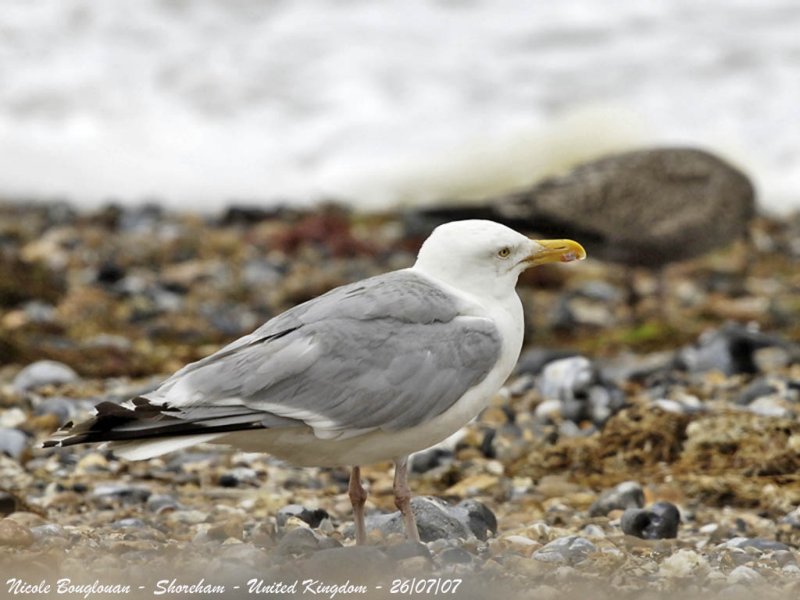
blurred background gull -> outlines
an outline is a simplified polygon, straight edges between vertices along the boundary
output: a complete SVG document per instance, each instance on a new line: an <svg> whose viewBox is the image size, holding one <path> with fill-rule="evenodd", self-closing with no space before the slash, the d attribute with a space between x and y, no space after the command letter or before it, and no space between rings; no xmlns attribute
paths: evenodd
<svg viewBox="0 0 800 600"><path fill-rule="evenodd" d="M800 8L794 0L644 3L580 0L535 3L506 0L277 1L147 0L127 4L86 0L4 0L0 18L0 197L11 199L65 199L87 208L114 199L127 205L153 199L175 208L215 210L232 203L307 205L331 197L369 210L447 199L484 198L516 190L605 153L657 145L697 146L715 151L745 171L754 180L763 209L782 214L800 206L800 139L797 135L797 108L800 103Z"/></svg>

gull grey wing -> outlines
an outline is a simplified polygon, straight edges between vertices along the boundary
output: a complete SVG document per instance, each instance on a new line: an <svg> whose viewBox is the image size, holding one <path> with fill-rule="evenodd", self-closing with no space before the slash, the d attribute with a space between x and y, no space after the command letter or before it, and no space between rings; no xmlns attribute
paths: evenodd
<svg viewBox="0 0 800 600"><path fill-rule="evenodd" d="M370 429L397 430L410 427L446 411L470 388L485 378L500 356L501 338L494 324L487 319L459 316L457 302L440 288L413 272L399 271L340 288L273 319L234 348L229 347L182 370L147 398L186 410L193 406L227 406L234 412L242 406L276 416L302 421L314 428L318 436L332 437Z"/></svg>
<svg viewBox="0 0 800 600"><path fill-rule="evenodd" d="M495 365L500 355L501 339L495 326L490 320L473 317L457 317L450 322L404 323L389 319L350 322L341 327L336 323L320 323L313 333L323 347L324 354L300 377L300 381L284 380L263 399L255 397L245 403L248 407L259 408L266 399L267 407L278 399L320 415L320 427L314 427L335 434L353 430L379 428L386 431L395 431L415 426L444 412L458 401L464 393L484 379Z"/></svg>
<svg viewBox="0 0 800 600"><path fill-rule="evenodd" d="M190 394L198 405L227 406L233 414L244 408L307 423L323 438L378 428L391 431L412 427L447 410L469 389L485 378L499 357L501 341L494 324L490 320L473 317L458 317L449 322L410 323L388 318L367 320L347 319L323 320L297 329L277 340L268 340L262 345L251 345L223 359L190 373L164 398L169 406L171 393ZM190 413L192 405L182 405L181 409Z"/></svg>
<svg viewBox="0 0 800 600"><path fill-rule="evenodd" d="M425 278L409 270L401 270L380 275L336 288L318 297L296 306L271 319L253 332L232 342L206 358L187 365L168 378L155 393L145 396L157 400L162 398L171 387L192 372L223 360L237 360L236 355L252 346L256 347L280 338L294 330L305 325L334 318L372 319L391 316L401 321L419 323L452 321L458 314L458 306L451 296Z"/></svg>

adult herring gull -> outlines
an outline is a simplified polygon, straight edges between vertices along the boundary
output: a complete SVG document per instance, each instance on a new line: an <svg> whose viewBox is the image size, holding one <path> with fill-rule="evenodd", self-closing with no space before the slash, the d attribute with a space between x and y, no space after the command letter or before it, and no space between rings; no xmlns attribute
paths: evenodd
<svg viewBox="0 0 800 600"><path fill-rule="evenodd" d="M120 458L144 459L203 442L228 444L247 451L266 452L297 466L352 466L348 492L353 506L357 544L365 543L364 506L367 495L361 484L359 465L387 460L395 461L394 494L410 540L419 541L407 483L408 455L444 440L478 414L506 380L519 357L523 335L523 310L514 288L521 271L542 263L583 259L586 251L573 240L531 240L507 227L490 221L468 220L439 225L421 247L415 266L345 285L288 310L206 358L183 367L153 391L120 404L100 402L96 416L77 425L67 424L44 447L107 441Z"/></svg>

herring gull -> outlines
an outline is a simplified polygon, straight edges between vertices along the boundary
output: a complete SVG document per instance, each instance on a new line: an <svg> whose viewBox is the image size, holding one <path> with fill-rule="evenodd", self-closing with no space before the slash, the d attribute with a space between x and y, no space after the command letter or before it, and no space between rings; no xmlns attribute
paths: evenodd
<svg viewBox="0 0 800 600"><path fill-rule="evenodd" d="M107 441L120 458L144 459L203 442L227 444L246 451L265 452L298 466L352 466L348 492L353 506L357 544L365 543L364 506L367 496L360 479L360 465L392 459L395 469L393 492L410 540L419 541L407 483L408 455L444 440L477 415L506 380L519 357L523 336L523 310L514 288L521 271L542 263L584 259L585 250L573 240L531 240L507 227L490 221L468 220L439 225L424 243L413 266L342 286L276 316L254 331L203 359L183 367L153 391L120 404L101 402L94 417L77 425L68 424L44 444L48 447Z"/></svg>

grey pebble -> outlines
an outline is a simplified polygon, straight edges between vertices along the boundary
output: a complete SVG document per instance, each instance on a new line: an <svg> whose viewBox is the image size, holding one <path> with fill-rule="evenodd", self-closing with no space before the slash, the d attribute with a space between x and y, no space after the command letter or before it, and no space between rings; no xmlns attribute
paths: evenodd
<svg viewBox="0 0 800 600"><path fill-rule="evenodd" d="M56 308L51 304L37 300L33 300L23 304L23 309L27 318L30 322L42 324L49 323L54 323L56 320Z"/></svg>
<svg viewBox="0 0 800 600"><path fill-rule="evenodd" d="M208 322L224 335L231 337L239 336L252 330L259 323L259 318L244 305L232 303L222 303L224 304L210 306L205 310L201 311Z"/></svg>
<svg viewBox="0 0 800 600"><path fill-rule="evenodd" d="M416 453L411 457L411 470L415 473L424 473L437 467L447 463L452 462L453 456L453 452L447 449L434 447L424 451Z"/></svg>
<svg viewBox="0 0 800 600"><path fill-rule="evenodd" d="M668 502L657 502L647 509L632 508L626 509L621 518L621 528L624 533L644 539L669 539L677 537L677 533L680 522L680 513L676 506Z"/></svg>
<svg viewBox="0 0 800 600"><path fill-rule="evenodd" d="M51 384L58 385L75 381L79 379L77 373L70 367L62 363L50 360L42 360L33 363L27 366L20 371L13 380L12 385L16 391L21 392Z"/></svg>
<svg viewBox="0 0 800 600"><path fill-rule="evenodd" d="M753 549L763 552L790 551L790 547L784 543L773 540L758 538L753 538L737 537L727 541L724 545L727 547L743 549Z"/></svg>
<svg viewBox="0 0 800 600"><path fill-rule="evenodd" d="M591 280L584 283L577 289L577 293L587 298L594 300L610 303L619 301L624 297L624 292L619 288L603 280Z"/></svg>
<svg viewBox="0 0 800 600"><path fill-rule="evenodd" d="M320 533L325 534L323 535L328 535L332 534L335 530L332 520L329 518L324 518L319 524L317 528L319 529Z"/></svg>
<svg viewBox="0 0 800 600"><path fill-rule="evenodd" d="M183 508L173 496L166 494L155 494L150 496L147 498L146 505L147 509L158 514L167 510Z"/></svg>
<svg viewBox="0 0 800 600"><path fill-rule="evenodd" d="M522 353L518 361L514 372L519 375L524 374L535 375L539 375L548 364L554 361L571 357L576 356L577 352L565 350L558 350L540 347L534 347Z"/></svg>
<svg viewBox="0 0 800 600"><path fill-rule="evenodd" d="M759 583L764 580L762 575L752 568L744 565L739 565L730 572L728 576L728 581L735 583L749 584L754 583Z"/></svg>
<svg viewBox="0 0 800 600"><path fill-rule="evenodd" d="M675 352L668 350L641 355L626 353L612 359L605 360L600 368L603 377L610 381L620 384L629 380L643 381L658 374L670 372L675 362Z"/></svg>
<svg viewBox="0 0 800 600"><path fill-rule="evenodd" d="M464 522L455 516L449 514L448 507L444 502L436 498L428 497L414 497L411 501L412 510L415 516L420 537L422 541L427 542L442 538L467 538L470 534L470 530ZM401 513L397 511L389 514L372 515L366 518L366 530L379 529L385 536L394 533L403 533L405 530Z"/></svg>
<svg viewBox="0 0 800 600"><path fill-rule="evenodd" d="M613 510L625 510L631 508L642 508L644 505L644 495L642 487L638 482L632 481L625 481L610 489L603 492L598 499L590 506L589 513L589 517L605 516Z"/></svg>
<svg viewBox="0 0 800 600"><path fill-rule="evenodd" d="M603 327L613 326L616 320L614 313L609 303L586 294L581 289L561 294L557 299L548 322L549 326L558 330L568 330L580 325L587 325Z"/></svg>
<svg viewBox="0 0 800 600"><path fill-rule="evenodd" d="M729 548L725 554L726 562L737 566L752 562L754 557L745 550L737 548Z"/></svg>
<svg viewBox="0 0 800 600"><path fill-rule="evenodd" d="M535 388L536 377L528 373L524 373L516 377L507 384L507 390L511 397L518 397L523 395L529 391Z"/></svg>
<svg viewBox="0 0 800 600"><path fill-rule="evenodd" d="M789 347L789 343L781 338L765 334L753 328L734 323L730 323L717 330L709 331L702 335L694 345L683 348L678 354L678 365L693 373L700 373L714 370L718 370L726 375L758 373L759 369L755 359L756 350L769 347Z"/></svg>
<svg viewBox="0 0 800 600"><path fill-rule="evenodd" d="M800 507L798 507L793 510L781 518L780 522L786 524L790 525L794 529L800 529Z"/></svg>
<svg viewBox="0 0 800 600"><path fill-rule="evenodd" d="M184 301L182 295L170 289L167 289L159 285L155 285L148 289L150 297L154 304L157 311L164 313L174 313L182 310Z"/></svg>
<svg viewBox="0 0 800 600"><path fill-rule="evenodd" d="M489 532L495 533L497 529L496 516L482 504L473 500L467 500L454 507L442 500L434 497L416 497L411 500L412 510L415 516L421 540L427 542L439 539L466 539L472 536L485 540ZM403 518L399 511L392 513L367 516L366 523L367 530L378 529L385 535L404 532Z"/></svg>
<svg viewBox="0 0 800 600"><path fill-rule="evenodd" d="M771 395L777 392L777 387L765 379L760 378L755 380L746 386L742 390L735 399L734 403L740 406L747 406L755 400L762 397Z"/></svg>
<svg viewBox="0 0 800 600"><path fill-rule="evenodd" d="M460 502L451 512L461 518L465 519L467 526L479 540L485 541L489 536L497 533L497 520L495 514L484 504L473 499L467 499Z"/></svg>
<svg viewBox="0 0 800 600"><path fill-rule="evenodd" d="M14 459L19 459L29 446L29 438L25 433L17 429L11 428L0 428L0 452Z"/></svg>
<svg viewBox="0 0 800 600"><path fill-rule="evenodd" d="M54 538L66 538L67 534L63 527L57 524L52 523L48 523L30 528L35 539L40 540Z"/></svg>
<svg viewBox="0 0 800 600"><path fill-rule="evenodd" d="M598 383L590 388L588 395L588 411L587 416L595 425L600 426L606 422L609 418L624 408L626 403L624 393L616 385L609 382L598 379Z"/></svg>
<svg viewBox="0 0 800 600"><path fill-rule="evenodd" d="M797 559L794 554L791 550L776 550L773 555L773 559L782 567L789 565L797 565Z"/></svg>
<svg viewBox="0 0 800 600"><path fill-rule="evenodd" d="M605 533L601 527L595 524L590 523L583 527L580 532L584 537L605 538Z"/></svg>
<svg viewBox="0 0 800 600"><path fill-rule="evenodd" d="M267 286L272 286L280 282L284 274L277 268L264 259L260 258L257 260L249 260L242 266L241 271L242 281L249 287Z"/></svg>
<svg viewBox="0 0 800 600"><path fill-rule="evenodd" d="M542 562L557 563L565 563L570 565L574 565L581 562L587 558L589 554L596 552L597 548L592 542L585 538L575 535L571 535L555 539L538 550L532 555L534 559Z"/></svg>
<svg viewBox="0 0 800 600"><path fill-rule="evenodd" d="M593 383L595 375L591 361L583 356L575 356L553 361L544 367L538 383L539 390L543 397L549 399L557 399L563 402L576 399L574 398L589 387Z"/></svg>
<svg viewBox="0 0 800 600"><path fill-rule="evenodd" d="M561 417L576 423L588 420L599 426L624 407L625 402L624 393L614 384L604 380L592 362L584 356L575 356L550 362L545 366L538 382L538 388L545 401L560 401L559 413Z"/></svg>
<svg viewBox="0 0 800 600"><path fill-rule="evenodd" d="M785 574L790 575L796 578L800 573L800 567L796 564L787 564L780 570Z"/></svg>

